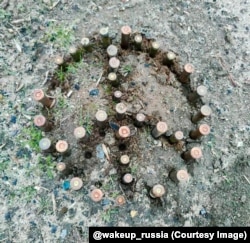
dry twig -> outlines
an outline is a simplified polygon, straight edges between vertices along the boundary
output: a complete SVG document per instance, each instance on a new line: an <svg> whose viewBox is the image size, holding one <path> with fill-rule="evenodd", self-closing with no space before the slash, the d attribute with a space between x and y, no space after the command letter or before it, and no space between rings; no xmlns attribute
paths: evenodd
<svg viewBox="0 0 250 243"><path fill-rule="evenodd" d="M225 63L221 56L218 56L221 66L225 69L228 75L228 77L234 87L237 87L238 85L234 80L233 76L232 75L229 71L225 64Z"/></svg>

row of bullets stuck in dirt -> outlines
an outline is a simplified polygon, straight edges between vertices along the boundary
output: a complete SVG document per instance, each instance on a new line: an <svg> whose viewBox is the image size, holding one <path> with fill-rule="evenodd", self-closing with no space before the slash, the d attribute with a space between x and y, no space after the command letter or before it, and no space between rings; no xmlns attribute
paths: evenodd
<svg viewBox="0 0 250 243"><path fill-rule="evenodd" d="M163 121L159 121L154 127L151 132L151 135L156 139L165 134L168 139L169 143L173 144L178 142L184 139L183 131L176 131L172 134L167 134L168 128L167 123ZM45 132L48 132L52 130L54 124L50 121L43 115L39 114L34 117L34 125L39 128ZM210 126L206 124L199 124L195 130L191 130L189 134L190 138L195 140L208 135L210 132ZM42 90L35 90L33 96L36 101L40 101L44 106L50 107L55 102L48 97L46 95ZM98 110L95 115L96 124L103 130L108 124L108 116L105 110ZM182 154L183 160L199 159L202 155L201 148L196 147ZM209 106L205 105L201 107L200 111L193 116L191 120L195 123L208 116L211 114L211 110ZM115 108L116 112L116 120L122 120L126 117L127 106L121 102L116 104ZM74 131L74 135L78 141L87 141L88 137L84 127L77 127ZM130 130L129 126L120 126L116 134L116 138L121 139L127 139L130 135ZM69 147L68 143L63 140L59 140L56 144L55 148L57 152L62 154L66 154ZM141 127L145 124L146 120L146 116L142 113L137 113L134 120L134 125L137 127ZM42 149L50 151L52 145L48 139L43 141L42 145Z"/></svg>
<svg viewBox="0 0 250 243"><path fill-rule="evenodd" d="M122 26L121 31L121 36L120 47L125 50L131 48L138 51L143 51L148 53L151 58L154 58L160 51L160 44L154 40L149 40L143 43L143 35L139 33L132 33L132 29L128 26ZM108 72L115 74L118 70L120 66L120 61L118 55L119 47L113 44L111 39L109 35L109 29L106 27L102 27L99 32L100 42L103 47L106 48L106 52L109 59L109 68ZM194 66L190 63L185 64L181 70L177 64L177 56L173 51L168 51L162 55L162 64L172 68L177 76L179 81L184 84L188 83L190 79L189 78L192 73L194 73ZM93 51L95 44L91 43L91 39L87 37L83 37L80 42L80 44L75 46L71 46L68 51L69 57L73 59L75 62L79 62L84 54ZM68 57L58 56L55 59L55 63L59 70L66 71L67 67L67 63ZM197 95L195 97L195 91L193 96L190 96L190 100L197 99ZM198 95L204 96L203 90ZM110 78L114 80L114 77Z"/></svg>

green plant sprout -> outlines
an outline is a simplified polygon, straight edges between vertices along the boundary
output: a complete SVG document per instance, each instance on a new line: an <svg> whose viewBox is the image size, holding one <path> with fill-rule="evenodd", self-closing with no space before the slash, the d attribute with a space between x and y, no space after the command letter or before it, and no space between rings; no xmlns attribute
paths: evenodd
<svg viewBox="0 0 250 243"><path fill-rule="evenodd" d="M21 136L23 136L25 140L23 143L23 145L24 147L27 143L28 144L30 148L37 152L40 150L39 143L40 139L41 141L42 135L42 131L35 127L36 126L32 126L28 128L24 128L21 134Z"/></svg>
<svg viewBox="0 0 250 243"><path fill-rule="evenodd" d="M51 23L48 28L43 39L46 42L52 42L62 48L68 49L68 48L73 42L75 38L74 37L72 29L68 27L57 25L55 23Z"/></svg>
<svg viewBox="0 0 250 243"><path fill-rule="evenodd" d="M55 166L54 162L53 164L53 159L51 155L50 155L45 158L45 159L41 157L39 157L38 164L40 170L46 173L49 178L52 179L54 178L54 173L53 173Z"/></svg>
<svg viewBox="0 0 250 243"><path fill-rule="evenodd" d="M86 131L90 136L93 130L93 122L90 117L89 112L88 112L83 119L83 126L86 130Z"/></svg>
<svg viewBox="0 0 250 243"><path fill-rule="evenodd" d="M120 70L120 73L125 77L131 73L133 69L132 65L127 64L127 65L122 66Z"/></svg>
<svg viewBox="0 0 250 243"><path fill-rule="evenodd" d="M114 215L118 213L119 210L116 208L110 208L108 209L103 211L101 215L102 220L106 223L111 222L113 217L114 217Z"/></svg>
<svg viewBox="0 0 250 243"><path fill-rule="evenodd" d="M39 201L39 206L37 214L44 213L47 215L51 215L53 212L53 208L52 201L47 197L41 197Z"/></svg>
<svg viewBox="0 0 250 243"><path fill-rule="evenodd" d="M30 186L32 185L28 186L27 186L23 188L20 190L20 194L24 194L24 197L23 197L26 201L30 201L37 193L37 191L34 186Z"/></svg>
<svg viewBox="0 0 250 243"><path fill-rule="evenodd" d="M64 73L62 66L60 69L56 71L56 75L61 84L65 81L66 75L65 71Z"/></svg>

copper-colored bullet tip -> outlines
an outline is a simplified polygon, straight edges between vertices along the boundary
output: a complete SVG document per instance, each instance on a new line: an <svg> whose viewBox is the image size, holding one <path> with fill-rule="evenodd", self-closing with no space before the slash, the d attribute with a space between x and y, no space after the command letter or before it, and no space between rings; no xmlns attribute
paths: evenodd
<svg viewBox="0 0 250 243"><path fill-rule="evenodd" d="M202 125L198 125L200 126L195 130L190 131L190 137L193 139L199 139L200 137L208 135L210 132L210 126L206 124L200 124Z"/></svg>
<svg viewBox="0 0 250 243"><path fill-rule="evenodd" d="M166 192L164 187L162 185L158 184L157 184L153 186L150 192L150 196L154 198L158 198L163 196L165 193Z"/></svg>
<svg viewBox="0 0 250 243"><path fill-rule="evenodd" d="M86 132L85 128L80 126L81 127L76 127L74 130L74 136L78 139L84 138L86 136Z"/></svg>
<svg viewBox="0 0 250 243"><path fill-rule="evenodd" d="M161 133L165 133L166 132L168 128L166 123L164 122L160 122L162 121L158 122L156 126L157 130Z"/></svg>
<svg viewBox="0 0 250 243"><path fill-rule="evenodd" d="M92 190L90 194L90 198L95 202L97 202L101 201L104 195L102 191L100 189L96 188Z"/></svg>
<svg viewBox="0 0 250 243"><path fill-rule="evenodd" d="M119 68L120 64L120 60L119 59L115 57L111 57L109 61L109 64L110 68L115 69Z"/></svg>
<svg viewBox="0 0 250 243"><path fill-rule="evenodd" d="M168 128L168 127L167 123L163 122L164 121L159 121L156 125L154 129L152 131L152 135L155 139L156 138L167 132Z"/></svg>
<svg viewBox="0 0 250 243"><path fill-rule="evenodd" d="M66 164L62 162L58 162L56 166L56 169L61 172L66 169Z"/></svg>
<svg viewBox="0 0 250 243"><path fill-rule="evenodd" d="M131 183L133 181L133 177L132 174L128 173L127 173L122 177L122 181L127 184Z"/></svg>
<svg viewBox="0 0 250 243"><path fill-rule="evenodd" d="M125 197L121 195L119 195L118 197L117 195L115 202L116 200L117 205L124 205L126 202Z"/></svg>
<svg viewBox="0 0 250 243"><path fill-rule="evenodd" d="M178 141L179 140L183 139L184 136L182 131L179 131L175 132L175 137Z"/></svg>
<svg viewBox="0 0 250 243"><path fill-rule="evenodd" d="M203 136L204 134L204 136L209 134L210 132L210 126L206 124L201 124L198 129L199 129L199 131Z"/></svg>
<svg viewBox="0 0 250 243"><path fill-rule="evenodd" d="M198 147L193 147L190 152L190 153L192 157L192 158L197 159L201 158L202 156L202 150Z"/></svg>
<svg viewBox="0 0 250 243"><path fill-rule="evenodd" d="M34 122L35 126L39 127L43 127L46 123L46 118L42 115L36 115L34 118Z"/></svg>
<svg viewBox="0 0 250 243"><path fill-rule="evenodd" d="M34 100L39 101L44 98L45 94L44 94L43 90L39 89L35 89L33 93L33 96Z"/></svg>
<svg viewBox="0 0 250 243"><path fill-rule="evenodd" d="M178 170L176 174L176 176L179 182L187 182L189 179L189 175L187 171L185 170Z"/></svg>
<svg viewBox="0 0 250 243"><path fill-rule="evenodd" d="M77 190L81 189L83 185L83 181L78 177L73 177L70 182L71 189L73 190Z"/></svg>
<svg viewBox="0 0 250 243"><path fill-rule="evenodd" d="M189 74L192 74L194 71L194 66L192 64L188 63L184 65L184 71Z"/></svg>
<svg viewBox="0 0 250 243"><path fill-rule="evenodd" d="M132 31L130 27L131 26L122 26L121 29L121 33L125 35L130 35Z"/></svg>
<svg viewBox="0 0 250 243"><path fill-rule="evenodd" d="M130 130L128 126L121 126L118 131L119 136L122 138L126 138L130 136Z"/></svg>
<svg viewBox="0 0 250 243"><path fill-rule="evenodd" d="M59 140L56 144L56 150L61 153L63 153L67 151L69 146L68 147L68 143L67 142L63 140Z"/></svg>

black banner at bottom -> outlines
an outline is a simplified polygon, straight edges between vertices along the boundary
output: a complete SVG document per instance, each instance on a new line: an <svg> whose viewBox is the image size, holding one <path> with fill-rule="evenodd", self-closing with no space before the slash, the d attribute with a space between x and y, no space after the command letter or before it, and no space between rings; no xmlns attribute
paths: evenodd
<svg viewBox="0 0 250 243"><path fill-rule="evenodd" d="M248 241L249 239L248 235L250 227L89 227L89 243L104 242L117 242L118 240L122 240L126 242L152 242L152 241L156 243L160 242L177 241L198 240L205 240L212 241L216 240L233 241Z"/></svg>

